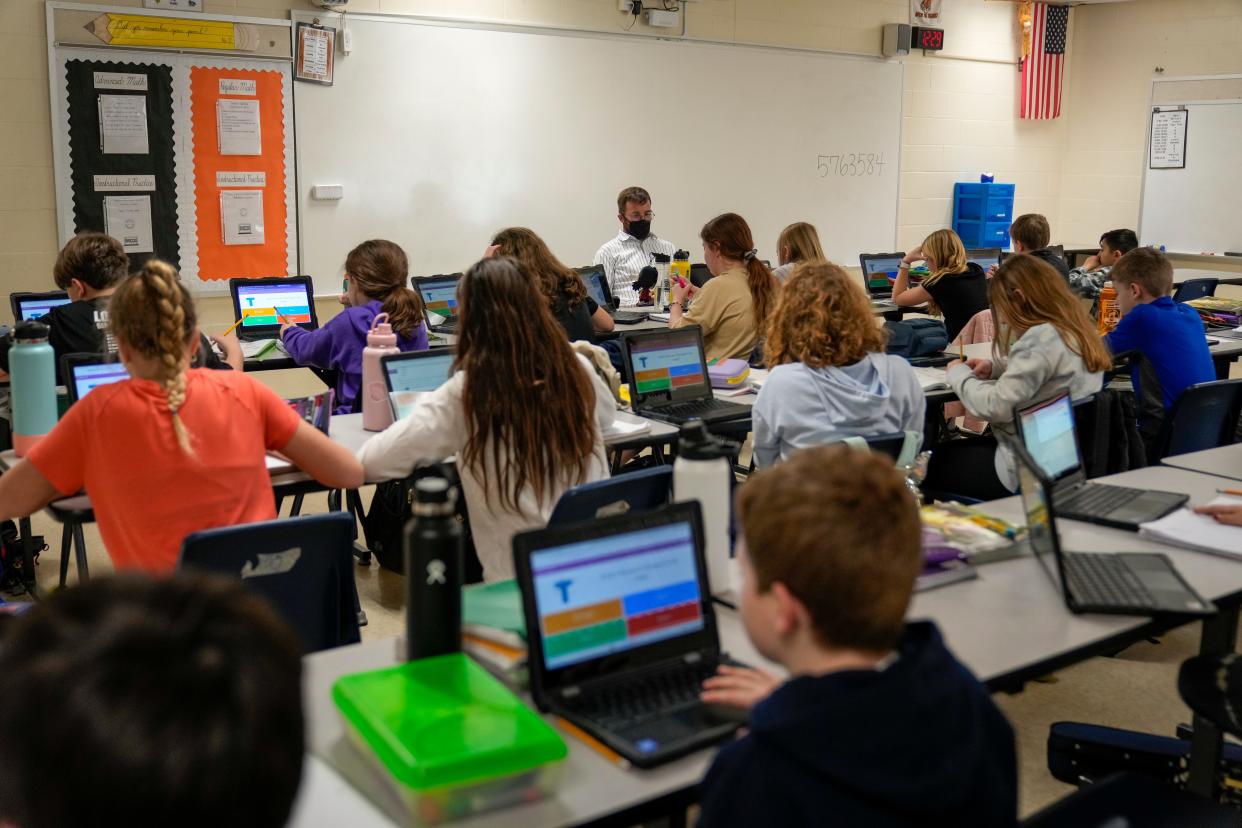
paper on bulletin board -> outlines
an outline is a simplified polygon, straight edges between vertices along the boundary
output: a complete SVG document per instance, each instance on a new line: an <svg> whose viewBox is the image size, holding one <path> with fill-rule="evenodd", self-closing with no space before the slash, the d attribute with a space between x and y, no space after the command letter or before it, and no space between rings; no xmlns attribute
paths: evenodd
<svg viewBox="0 0 1242 828"><path fill-rule="evenodd" d="M295 76L297 80L308 81L331 86L333 82L335 42L336 29L311 25L298 22L295 53Z"/></svg>
<svg viewBox="0 0 1242 828"><path fill-rule="evenodd" d="M264 239L263 190L225 190L220 193L220 204L223 235L223 243L228 246L247 245L263 245Z"/></svg>
<svg viewBox="0 0 1242 828"><path fill-rule="evenodd" d="M1169 111L1153 110L1152 115L1149 154L1149 169L1178 169L1186 167L1186 150L1189 112L1183 109Z"/></svg>
<svg viewBox="0 0 1242 828"><path fill-rule="evenodd" d="M151 198L145 194L138 196L109 196L104 198L105 232L122 243L126 254L149 253L154 251L152 221Z"/></svg>
<svg viewBox="0 0 1242 828"><path fill-rule="evenodd" d="M132 154L145 155L149 153L146 101L143 95L116 95L102 94L98 96L99 103L100 144L103 154Z"/></svg>
<svg viewBox="0 0 1242 828"><path fill-rule="evenodd" d="M221 155L231 155L254 156L262 154L262 135L259 102L255 100L219 99L217 105L218 147Z"/></svg>

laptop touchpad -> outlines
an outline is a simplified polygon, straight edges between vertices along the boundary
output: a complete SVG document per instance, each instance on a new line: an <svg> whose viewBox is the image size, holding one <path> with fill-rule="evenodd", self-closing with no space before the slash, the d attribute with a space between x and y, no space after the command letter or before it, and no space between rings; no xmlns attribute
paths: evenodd
<svg viewBox="0 0 1242 828"><path fill-rule="evenodd" d="M706 705L698 704L655 717L635 726L619 730L618 735L635 745L640 752L651 753L670 744L694 737L705 731L728 727L736 727L744 723L744 714L739 713L737 717L731 716Z"/></svg>

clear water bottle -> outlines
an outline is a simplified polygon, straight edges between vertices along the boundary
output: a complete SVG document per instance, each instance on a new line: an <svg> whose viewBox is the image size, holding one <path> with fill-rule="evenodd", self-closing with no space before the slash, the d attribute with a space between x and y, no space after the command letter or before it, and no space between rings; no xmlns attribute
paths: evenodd
<svg viewBox="0 0 1242 828"><path fill-rule="evenodd" d="M665 254L655 253L653 258L657 272L656 290L654 303L657 311L667 311L669 306L671 293L670 282L670 270L672 258Z"/></svg>
<svg viewBox="0 0 1242 828"><path fill-rule="evenodd" d="M14 342L9 353L14 448L18 456L25 456L42 436L50 432L57 422L57 410L54 351L48 342L48 325L32 320L19 322L13 333Z"/></svg>
<svg viewBox="0 0 1242 828"><path fill-rule="evenodd" d="M380 313L374 319L367 338L367 344L363 351L362 368L362 402L363 428L368 431L382 431L393 423L392 407L389 400L381 362L382 356L399 352L396 335L388 322L388 313Z"/></svg>
<svg viewBox="0 0 1242 828"><path fill-rule="evenodd" d="M463 535L455 513L455 491L444 478L429 477L417 481L414 491L413 518L406 526L404 544L406 583L406 650L409 661L461 651L461 594L463 583Z"/></svg>
<svg viewBox="0 0 1242 828"><path fill-rule="evenodd" d="M732 460L738 445L712 435L701 420L691 420L682 426L679 437L678 452L673 471L673 495L676 502L699 500L703 524L703 535L710 588L714 596L729 592L733 587L730 563L732 545L730 541L731 505L733 478Z"/></svg>

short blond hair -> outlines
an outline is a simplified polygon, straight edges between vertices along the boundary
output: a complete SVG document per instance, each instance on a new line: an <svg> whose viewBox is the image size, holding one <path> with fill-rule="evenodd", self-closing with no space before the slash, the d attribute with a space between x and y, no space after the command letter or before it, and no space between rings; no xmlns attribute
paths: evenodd
<svg viewBox="0 0 1242 828"><path fill-rule="evenodd" d="M798 265L778 294L777 304L768 326L764 359L769 367L792 362L800 362L814 368L849 365L858 362L870 353L884 351L885 338L870 309L869 301L860 284L837 265L820 263Z"/></svg>
<svg viewBox="0 0 1242 828"><path fill-rule="evenodd" d="M915 580L922 566L920 517L913 498L890 458L837 445L800 450L783 463L753 474L736 495L736 510L759 592L766 592L778 581L806 606L819 641L826 646L882 652L894 649L901 635Z"/></svg>
<svg viewBox="0 0 1242 828"><path fill-rule="evenodd" d="M1131 283L1140 285L1148 295L1158 298L1169 295L1173 291L1174 277L1174 269L1169 259L1164 254L1150 248L1136 248L1124 254L1109 272L1109 278L1115 283L1127 284Z"/></svg>
<svg viewBox="0 0 1242 828"><path fill-rule="evenodd" d="M816 228L808 222L796 222L783 229L778 238L778 257L781 264L828 261L822 248ZM787 258L784 253L785 248L790 250Z"/></svg>

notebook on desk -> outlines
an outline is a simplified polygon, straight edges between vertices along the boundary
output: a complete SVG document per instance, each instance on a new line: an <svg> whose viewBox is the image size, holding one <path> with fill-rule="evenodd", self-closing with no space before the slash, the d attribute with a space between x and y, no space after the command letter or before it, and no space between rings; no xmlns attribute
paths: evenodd
<svg viewBox="0 0 1242 828"><path fill-rule="evenodd" d="M52 291L50 292L15 292L10 294L10 301L14 323L40 318L55 307L71 302L66 291Z"/></svg>
<svg viewBox="0 0 1242 828"><path fill-rule="evenodd" d="M715 614L707 583L699 504L693 500L645 513L613 517L519 534L512 541L517 577L523 600L532 695L540 710L553 712L590 734L638 767L649 768L726 739L744 722L744 713L707 706L698 698L704 680L730 659L721 650Z"/></svg>
<svg viewBox="0 0 1242 828"><path fill-rule="evenodd" d="M236 318L242 321L236 333L244 348L247 342L263 342L277 338L283 324L288 323L307 330L315 330L318 326L310 276L252 279L233 278L228 281Z"/></svg>
<svg viewBox="0 0 1242 828"><path fill-rule="evenodd" d="M1165 555L1157 553L1123 552L1095 553L1067 552L1062 549L1056 523L1059 512L1055 504L1055 484L1019 443L1012 447L1016 459L1020 489L1029 545L1040 566L1060 592L1068 609L1075 613L1150 615L1166 613L1208 615L1215 612L1215 607L1191 588Z"/></svg>

